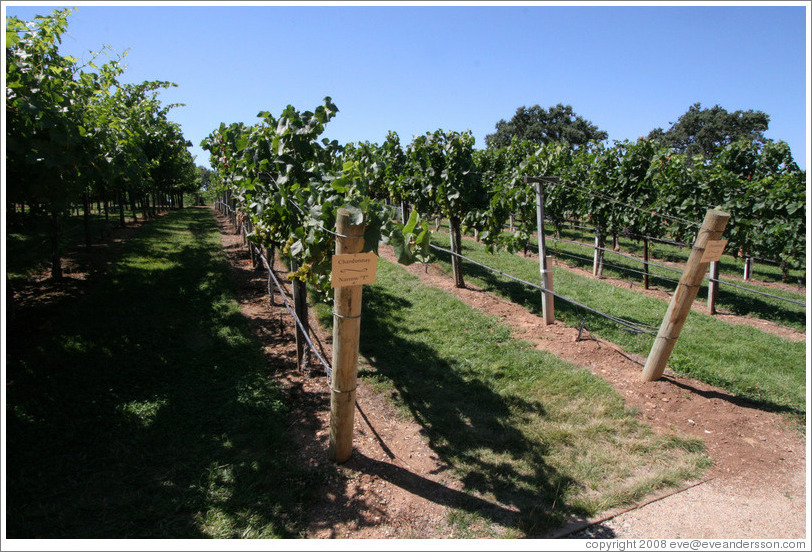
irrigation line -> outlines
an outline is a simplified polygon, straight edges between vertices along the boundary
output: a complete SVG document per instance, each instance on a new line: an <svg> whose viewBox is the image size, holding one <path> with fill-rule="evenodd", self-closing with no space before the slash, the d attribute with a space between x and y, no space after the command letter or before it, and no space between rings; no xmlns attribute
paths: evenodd
<svg viewBox="0 0 812 552"><path fill-rule="evenodd" d="M284 305L293 317L296 323L313 352L322 364L328 377L332 377L332 367L324 359L318 351L311 340L301 321L293 309L288 302L284 291L274 273L272 268L269 263L268 259L259 250L258 254L278 289Z"/></svg>
<svg viewBox="0 0 812 552"><path fill-rule="evenodd" d="M750 288L738 285L728 281L705 277L706 280L757 294L800 305L805 307L807 303L764 292ZM575 244L592 249L596 249L592 245L560 238L550 237L549 239ZM618 255L644 263L646 262L636 258L610 249L602 248L597 249ZM682 273L682 271L656 263L650 262L647 264L663 269L673 271L678 273ZM645 274L644 272L630 268L614 265L610 263L605 263L605 265L629 271ZM649 272L650 276L673 282L679 281L672 279ZM567 255L576 258L575 255L569 254L556 250L558 254Z"/></svg>
<svg viewBox="0 0 812 552"><path fill-rule="evenodd" d="M458 257L471 263L534 288L551 295L561 300L599 315L628 328L631 333L642 333L656 335L655 327L644 324L637 325L621 318L615 317L592 308L556 293L539 285L516 277L489 266L480 263L469 258L432 244L430 244L430 247ZM642 327L651 328L650 330Z"/></svg>
<svg viewBox="0 0 812 552"><path fill-rule="evenodd" d="M712 278L707 278L709 281L730 286L736 288L749 292L770 297L792 303L800 305L806 307L806 303L799 301L775 295L760 291L734 284L730 282Z"/></svg>

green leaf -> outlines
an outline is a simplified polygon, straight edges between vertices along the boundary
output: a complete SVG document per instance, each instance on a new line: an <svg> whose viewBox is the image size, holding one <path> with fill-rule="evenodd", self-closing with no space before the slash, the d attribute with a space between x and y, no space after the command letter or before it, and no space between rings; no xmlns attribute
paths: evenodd
<svg viewBox="0 0 812 552"><path fill-rule="evenodd" d="M403 234L406 235L413 233L418 220L418 214L416 210L412 210L409 218L406 224L403 229Z"/></svg>
<svg viewBox="0 0 812 552"><path fill-rule="evenodd" d="M390 233L389 240L397 259L398 263L405 265L413 264L415 260L407 244L403 234L399 229L395 229Z"/></svg>
<svg viewBox="0 0 812 552"><path fill-rule="evenodd" d="M380 224L368 224L365 230L364 237L364 245L363 252L367 252L371 251L378 255L378 247L382 237Z"/></svg>

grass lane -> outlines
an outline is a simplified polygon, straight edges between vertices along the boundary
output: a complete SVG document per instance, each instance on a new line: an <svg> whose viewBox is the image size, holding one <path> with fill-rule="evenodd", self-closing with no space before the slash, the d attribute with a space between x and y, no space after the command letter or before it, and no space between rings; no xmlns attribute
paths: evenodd
<svg viewBox="0 0 812 552"><path fill-rule="evenodd" d="M609 384L587 372L511 337L507 327L444 292L427 286L401 267L379 260L377 283L364 288L361 351L366 362L358 374L370 381L424 427L432 448L455 469L466 490L517 509L519 513L508 533L513 536L540 535L562 523L568 515L586 516L638 499L656 489L677 484L702 472L708 463L699 440L657 435L640 423ZM447 520L457 537L471 537L469 528L504 522L498 512L472 506L458 509ZM323 325L332 321L329 308L317 309Z"/></svg>
<svg viewBox="0 0 812 552"><path fill-rule="evenodd" d="M748 326L727 324L710 316L691 311L668 365L678 372L720 387L769 409L787 412L802 424L806 409L805 342L793 342ZM658 328L668 306L666 302L589 277L581 276L565 270L554 270L554 288L557 293L608 314ZM590 332L621 346L630 352L648 356L654 336L645 334L631 334L616 323L559 300L555 300L556 320L577 328L583 318ZM534 312L540 312L540 291L462 261L466 280L517 303L525 305ZM538 281L538 262L506 251L490 255L482 245L470 240L463 240L463 254L474 260L531 282ZM449 255L435 250L438 264L450 274ZM432 236L433 243L448 248L448 234L437 233Z"/></svg>
<svg viewBox="0 0 812 552"><path fill-rule="evenodd" d="M219 235L210 208L174 211L143 227L122 249L121 256L98 285L59 316L24 349L9 342L7 370L7 525L9 538L105 538L298 537L300 518L320 478L293 459L282 392L269 376L268 368L233 298Z"/></svg>

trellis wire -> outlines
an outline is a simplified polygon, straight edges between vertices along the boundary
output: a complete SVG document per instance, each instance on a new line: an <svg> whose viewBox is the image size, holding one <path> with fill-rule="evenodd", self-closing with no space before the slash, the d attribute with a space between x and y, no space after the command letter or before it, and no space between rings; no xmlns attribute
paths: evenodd
<svg viewBox="0 0 812 552"><path fill-rule="evenodd" d="M655 327L643 324L635 324L626 320L607 314L556 293L537 284L516 277L489 266L480 263L462 255L430 243L430 247L458 257L471 263L539 290L550 294L554 297L604 317L628 328L631 333L642 333L656 335Z"/></svg>
<svg viewBox="0 0 812 552"><path fill-rule="evenodd" d="M705 277L707 280L713 282L732 287L756 294L795 304L806 307L806 303L768 293L737 285L728 281ZM596 246L562 238L557 238L550 235L550 239L564 242L586 247L594 250ZM600 251L608 252L640 262L645 264L645 261L610 249L598 247ZM649 261L648 265L678 273L683 271L657 263ZM606 266L612 267L641 274L646 274L638 270L609 263L605 263ZM338 237L351 238L360 238L357 236L346 236L321 226L317 227L323 230ZM666 281L679 283L677 280L662 276L653 273L649 273L649 277L654 277ZM224 202L220 202L228 211L236 213L236 211ZM294 201L289 202L304 214L304 211ZM573 256L557 250L557 254ZM476 264L476 261L460 256L460 257ZM496 270L481 264L481 266L496 271ZM577 305L583 308L590 308L582 305ZM557 297L559 297L553 292L548 292ZM567 298L561 297L562 300L568 301ZM513 277L505 274L504 276ZM530 285L536 285L528 283Z"/></svg>
<svg viewBox="0 0 812 552"><path fill-rule="evenodd" d="M310 338L301 321L293 309L288 302L286 296L267 259L260 250L257 253L262 260L277 288L282 299L284 306L293 317L297 325L301 331L304 337L311 349L323 366L328 377L332 377L332 368L327 362L319 353Z"/></svg>
<svg viewBox="0 0 812 552"><path fill-rule="evenodd" d="M639 258L616 251L615 250L596 246L563 238L558 238L551 236L548 239L572 244L611 253L620 256L645 264L647 262ZM652 261L648 261L647 264L653 266L666 270L678 273L682 273L681 270L666 266Z"/></svg>
<svg viewBox="0 0 812 552"><path fill-rule="evenodd" d="M328 362L319 353L310 338L302 322L296 314L294 309L290 306L283 288L276 277L272 268L268 260L262 252L260 248L256 247L249 242L249 247L255 247L255 252L260 258L268 271L269 279L272 279L282 299L284 306L293 317L295 322L301 331L306 341L315 355L323 366L328 377L332 377L332 368ZM234 210L223 202L219 202L230 211Z"/></svg>
<svg viewBox="0 0 812 552"><path fill-rule="evenodd" d="M791 303L800 305L805 307L807 303L796 300L787 298L741 286L728 281L705 277L706 280L761 295ZM563 238L558 238L550 236L549 239L573 244L585 247L591 249L596 249L594 245L574 241ZM606 252L608 252L640 262L645 263L643 260L610 249L598 247L597 249ZM649 261L648 264L665 270L681 273L683 271L657 263ZM638 270L609 263L603 263L607 266L641 274L646 274ZM677 280L652 273L648 273L650 277L654 277L671 282L679 282ZM574 255L556 250L556 254L578 258Z"/></svg>
<svg viewBox="0 0 812 552"><path fill-rule="evenodd" d="M710 281L734 287L749 292L770 297L792 303L800 305L806 307L806 303L799 301L756 290L742 286L737 285L730 282L712 278L706 278Z"/></svg>
<svg viewBox="0 0 812 552"><path fill-rule="evenodd" d="M604 262L604 267L614 268L623 271L632 272L645 275L645 272L625 266ZM648 277L657 278L668 282L677 283L680 282L675 279L653 273L648 273ZM556 255L561 255L581 260L585 259L585 257L557 250L554 250Z"/></svg>
<svg viewBox="0 0 812 552"><path fill-rule="evenodd" d="M556 182L550 182L551 185L560 185L575 191L583 193L587 193L601 198L607 201L621 205L628 208L643 212L669 220L686 224L699 228L702 224L692 221L670 215L666 215L649 209L645 209L631 204L626 203L595 191L584 187L579 188L563 182L561 179Z"/></svg>

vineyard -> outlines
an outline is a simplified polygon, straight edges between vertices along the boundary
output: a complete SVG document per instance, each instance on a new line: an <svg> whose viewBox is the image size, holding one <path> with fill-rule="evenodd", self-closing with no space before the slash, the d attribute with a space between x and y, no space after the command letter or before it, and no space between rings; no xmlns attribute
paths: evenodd
<svg viewBox="0 0 812 552"><path fill-rule="evenodd" d="M120 84L117 60L88 72L55 53L67 16L61 11L31 27L10 19L10 49L21 53L8 72L8 294L10 308L7 391L9 535L25 538L191 538L400 537L510 538L568 536L655 496L669 496L716 479L743 492L767 481L796 506L806 415L806 177L783 142L735 141L709 159L680 153L651 139L577 146L515 140L500 148L476 149L472 133L438 130L416 136L406 145L391 131L383 143L339 143L323 136L339 109L328 96L310 112L289 105L278 115L260 111L256 125L221 123L200 144L210 155L213 207L199 205L202 184L181 133L156 95L171 83ZM667 370L646 381L646 371L689 272L699 270L676 331L668 334ZM342 284L341 261L355 274L374 267L366 285ZM721 238L704 239L706 213L722 213ZM27 108L49 85L40 118ZM712 240L725 254L705 259Z"/></svg>
<svg viewBox="0 0 812 552"><path fill-rule="evenodd" d="M307 291L328 328L340 318L330 305L330 245L344 236L334 230L339 206L349 206L357 225L367 222L363 250L381 253L378 248L393 245L393 261L409 266L419 262L445 268L458 290L472 284L541 315L541 293L555 296L557 321L578 330L578 340L605 340L622 347L642 367L664 313L669 295L659 299L601 281L614 274L647 291L672 289L680 277L706 207L715 205L731 212L725 235L730 255L712 263L701 293L709 313L691 315L669 365L675 372L717 386L768 410L787 413L800 423L805 415L805 289L800 285L805 279L805 178L781 144L770 144L759 150L747 142L734 143L709 163L675 154L645 140L608 147L596 143L574 151L559 144L539 148L516 141L501 150L474 151L471 134L439 131L418 136L404 149L393 132L382 146L368 143L342 145L317 138L336 109L330 98L313 112L300 113L290 105L278 120L266 112L257 126L223 125L205 140L222 194L216 205L244 238L252 259L270 269L275 253L291 269L293 305L286 306L297 321L298 365L304 369L313 353L328 377L334 368L309 340ZM538 197L542 197L546 214L542 232L553 244L551 262L568 268L592 266L592 277L555 269L556 291L539 283ZM768 320L797 332L789 341L751 327L733 325L713 317L721 311ZM757 271L776 283L773 287L753 284L753 257L758 257ZM375 358L367 338L361 335L361 352ZM531 184L536 175L543 175L544 196ZM471 328L452 330L446 317L435 314L453 332L471 332ZM394 335L372 340L392 346ZM466 360L477 354L458 351Z"/></svg>

